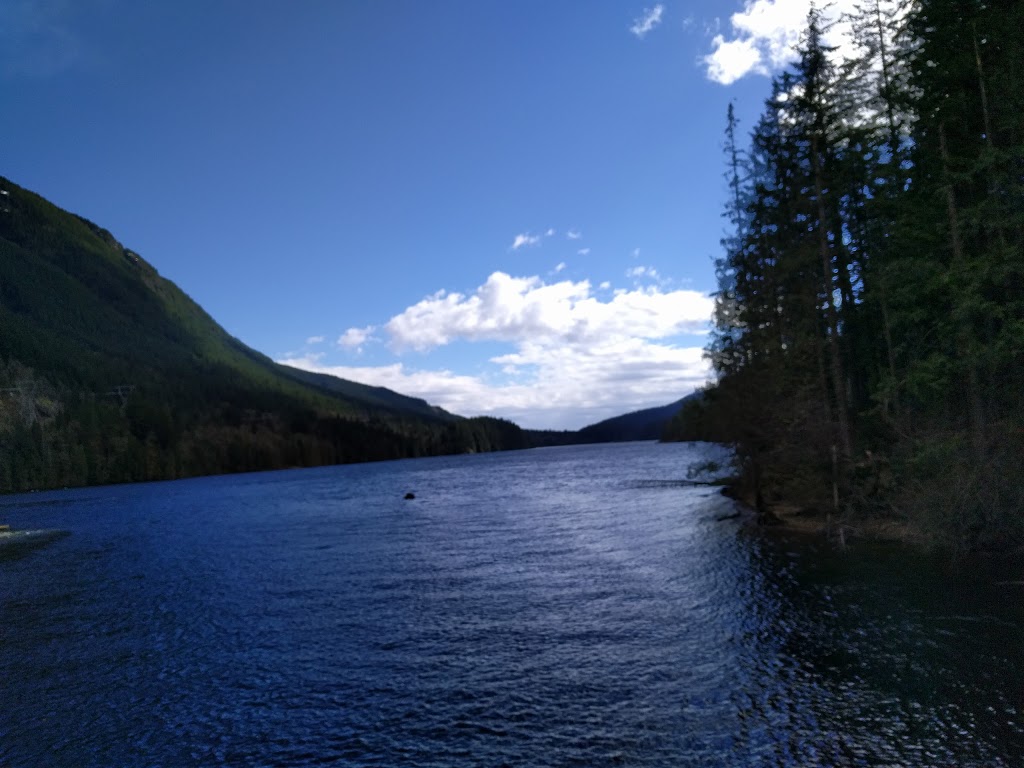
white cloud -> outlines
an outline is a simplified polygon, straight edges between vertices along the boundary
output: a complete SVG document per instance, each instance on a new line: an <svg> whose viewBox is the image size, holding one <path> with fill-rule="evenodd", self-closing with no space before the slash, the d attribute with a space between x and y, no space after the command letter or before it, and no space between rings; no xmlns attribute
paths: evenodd
<svg viewBox="0 0 1024 768"><path fill-rule="evenodd" d="M749 73L769 74L762 63L760 52L754 40L742 39L726 41L721 34L713 39L714 52L705 58L708 78L723 85L729 85Z"/></svg>
<svg viewBox="0 0 1024 768"><path fill-rule="evenodd" d="M603 281L599 286L600 289L605 290L611 288L611 283L608 281Z"/></svg>
<svg viewBox="0 0 1024 768"><path fill-rule="evenodd" d="M513 251L525 246L535 245L540 242L542 236L536 235L532 235L528 233L523 233L515 236L511 249Z"/></svg>
<svg viewBox="0 0 1024 768"><path fill-rule="evenodd" d="M673 402L706 382L710 373L701 347L681 347L665 344L654 344L636 339L626 339L586 348L526 345L520 351L490 360L505 379L499 382L486 375L465 375L446 370L420 370L398 363L382 366L329 366L312 357L296 357L277 361L295 367L329 374L374 386L381 386L422 399L463 416L491 415L510 419L527 428L552 429L574 429L626 412Z"/></svg>
<svg viewBox="0 0 1024 768"><path fill-rule="evenodd" d="M305 343L308 345L312 345L321 343L325 341L325 337L321 335L316 336L312 336L307 338Z"/></svg>
<svg viewBox="0 0 1024 768"><path fill-rule="evenodd" d="M663 338L683 333L702 332L711 314L712 300L698 291L676 291L665 293L652 289L630 291L615 297L612 302L604 303L592 296L589 281L546 284L537 277L515 277L496 271L472 296L440 292L429 297L389 320L385 326L393 348L427 350L459 339L471 341L491 340L513 342L589 343L613 337Z"/></svg>
<svg viewBox="0 0 1024 768"><path fill-rule="evenodd" d="M527 232L516 235L510 248L514 251L526 246L532 246L540 244L544 238L550 238L555 236L558 232L553 228L548 228L542 234L536 235Z"/></svg>
<svg viewBox="0 0 1024 768"><path fill-rule="evenodd" d="M660 276L657 270L653 267L641 266L637 266L626 271L626 276L628 277L637 278L646 277L657 280Z"/></svg>
<svg viewBox="0 0 1024 768"><path fill-rule="evenodd" d="M364 344L374 339L373 333L376 329L373 325L362 328L349 328L341 335L337 341L338 345L349 350L354 351L361 352Z"/></svg>
<svg viewBox="0 0 1024 768"><path fill-rule="evenodd" d="M384 327L394 349L428 350L457 341L510 343L511 351L491 358L481 374L470 375L444 370L416 370L399 363L382 366L329 366L313 355L295 356L279 362L388 388L425 399L455 413L469 416L487 414L509 418L524 426L540 428L574 428L632 410L672 402L703 383L709 375L699 344L681 344L681 336L706 334L714 302L703 293L687 290L664 291L655 287L619 290L601 299L594 295L589 281L563 281L547 284L537 277L515 277L496 271L471 295L439 291L391 319Z"/></svg>
<svg viewBox="0 0 1024 768"><path fill-rule="evenodd" d="M559 262L554 269L554 273L558 273L564 270L567 266L565 262Z"/></svg>
<svg viewBox="0 0 1024 768"><path fill-rule="evenodd" d="M581 256L585 256L589 254L592 250L588 247L586 248L578 249L577 254Z"/></svg>
<svg viewBox="0 0 1024 768"><path fill-rule="evenodd" d="M571 229L566 232L566 237L571 240L577 240L582 238L582 234L580 231Z"/></svg>
<svg viewBox="0 0 1024 768"><path fill-rule="evenodd" d="M743 10L730 17L732 36L717 34L712 41L712 52L703 59L708 79L727 85L749 74L768 75L781 69L797 58L796 48L807 25L808 14L815 0L746 0ZM860 0L834 0L830 4L816 3L822 13L825 44L838 47L834 55L838 61L849 58L854 52L849 24L841 19L842 14L852 12ZM884 4L893 0L882 0Z"/></svg>
<svg viewBox="0 0 1024 768"><path fill-rule="evenodd" d="M664 10L663 4L658 4L649 9L645 8L640 17L636 18L630 28L630 32L639 39L642 39L661 23Z"/></svg>

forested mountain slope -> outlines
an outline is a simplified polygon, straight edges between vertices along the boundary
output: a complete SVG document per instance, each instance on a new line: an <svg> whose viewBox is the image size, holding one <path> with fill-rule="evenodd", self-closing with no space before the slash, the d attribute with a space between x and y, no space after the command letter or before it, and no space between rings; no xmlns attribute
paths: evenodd
<svg viewBox="0 0 1024 768"><path fill-rule="evenodd" d="M663 437L666 427L687 401L695 396L691 395L668 405L645 409L610 418L583 428L578 432L579 442L609 442L643 440L658 440Z"/></svg>
<svg viewBox="0 0 1024 768"><path fill-rule="evenodd" d="M524 438L516 426L494 419L463 419L399 393L284 367L229 336L205 311L137 254L121 245L109 232L0 177L0 491L180 477L194 475L525 446Z"/></svg>

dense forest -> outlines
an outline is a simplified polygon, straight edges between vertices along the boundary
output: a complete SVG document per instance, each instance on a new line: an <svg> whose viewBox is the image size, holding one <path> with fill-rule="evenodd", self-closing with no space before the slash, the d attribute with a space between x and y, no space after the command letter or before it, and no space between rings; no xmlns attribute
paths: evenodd
<svg viewBox="0 0 1024 768"><path fill-rule="evenodd" d="M186 477L198 475L527 447L526 434L511 422L486 417L466 419L388 390L281 366L230 336L200 307L138 255L95 224L61 210L40 197L0 177L0 492Z"/></svg>
<svg viewBox="0 0 1024 768"><path fill-rule="evenodd" d="M767 523L781 505L851 519L886 518L911 524L944 544L963 549L1017 546L1024 539L1024 147L1024 2L971 0L865 1L851 19L858 54L840 57L824 44L823 18L812 10L796 64L773 82L772 93L745 146L730 107L725 142L729 196L724 254L717 262L718 284L714 337L707 351L718 377L704 398L690 402L675 427L676 436L727 440L738 446L743 490Z"/></svg>

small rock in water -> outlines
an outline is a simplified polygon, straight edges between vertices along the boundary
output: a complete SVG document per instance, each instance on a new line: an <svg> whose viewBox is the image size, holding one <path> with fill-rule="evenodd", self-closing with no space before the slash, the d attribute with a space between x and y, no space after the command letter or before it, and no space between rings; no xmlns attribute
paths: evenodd
<svg viewBox="0 0 1024 768"><path fill-rule="evenodd" d="M415 499L415 495L411 492L409 492L405 494L404 499L406 500L410 500Z"/></svg>

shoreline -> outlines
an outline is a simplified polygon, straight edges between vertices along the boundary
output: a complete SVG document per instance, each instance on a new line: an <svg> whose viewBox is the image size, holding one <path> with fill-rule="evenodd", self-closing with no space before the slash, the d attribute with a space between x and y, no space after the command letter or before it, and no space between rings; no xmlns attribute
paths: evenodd
<svg viewBox="0 0 1024 768"><path fill-rule="evenodd" d="M864 541L897 542L925 549L932 548L938 544L934 538L910 523L889 517L869 516L858 517L847 513L824 513L799 507L791 504L779 504L769 508L774 520L763 523L759 518L754 501L745 494L737 493L733 486L726 486L721 493L733 499L744 508L747 516L745 523L747 527L761 531L778 531L822 538L844 547L848 542L856 540Z"/></svg>
<svg viewBox="0 0 1024 768"><path fill-rule="evenodd" d="M924 548L929 548L935 545L934 539L909 523L889 518L873 517L856 517L846 514L811 512L792 506L781 505L771 510L778 520L778 524L764 525L757 522L755 513L754 525L760 529L786 531L825 538L842 546L853 540L896 542Z"/></svg>

